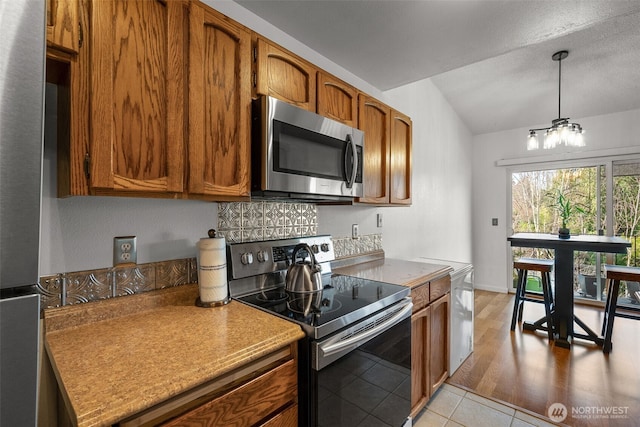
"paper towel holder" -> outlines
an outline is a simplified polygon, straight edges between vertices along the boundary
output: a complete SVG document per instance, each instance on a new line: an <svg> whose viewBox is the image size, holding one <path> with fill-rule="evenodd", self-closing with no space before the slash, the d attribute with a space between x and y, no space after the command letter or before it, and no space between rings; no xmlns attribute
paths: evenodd
<svg viewBox="0 0 640 427"><path fill-rule="evenodd" d="M201 300L200 296L198 296L194 304L199 307L206 308L218 307L223 306L227 304L231 301L229 294L227 294L226 298L222 300L218 301L205 302ZM207 233L209 238L216 238L216 229L209 229Z"/></svg>

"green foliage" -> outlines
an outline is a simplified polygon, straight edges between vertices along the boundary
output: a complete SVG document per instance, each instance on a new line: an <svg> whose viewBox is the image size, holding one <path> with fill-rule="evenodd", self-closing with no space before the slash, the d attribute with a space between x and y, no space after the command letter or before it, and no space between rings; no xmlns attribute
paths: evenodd
<svg viewBox="0 0 640 427"><path fill-rule="evenodd" d="M575 204L572 204L570 200L558 189L555 204L556 209L557 209L562 222L562 228L567 228L568 222L574 213L584 214L585 212L582 208Z"/></svg>

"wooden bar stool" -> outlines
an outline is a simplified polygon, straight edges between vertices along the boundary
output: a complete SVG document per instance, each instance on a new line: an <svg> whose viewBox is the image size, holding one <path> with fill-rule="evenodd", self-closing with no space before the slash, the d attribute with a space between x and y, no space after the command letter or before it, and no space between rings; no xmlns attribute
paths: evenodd
<svg viewBox="0 0 640 427"><path fill-rule="evenodd" d="M616 313L617 305L617 301L620 283L623 280L629 282L640 282L640 268L636 267L630 267L614 265L605 265L607 284L607 297L602 328L602 335L604 336L603 353L609 353L612 348L612 344L611 340L613 328L614 320L616 316L630 318L640 320L640 314L635 315L631 314Z"/></svg>
<svg viewBox="0 0 640 427"><path fill-rule="evenodd" d="M516 322L522 320L523 306L525 301L531 302L542 303L545 305L545 316L531 325L527 324L523 325L524 328L533 330L538 329L547 331L549 339L553 339L553 321L552 317L553 303L553 296L551 286L550 273L554 265L554 260L526 258L521 258L513 262L518 273L517 286L511 325L511 330L515 330ZM527 277L529 271L536 271L541 272L543 300L529 297L526 289ZM546 322L546 326L542 325Z"/></svg>

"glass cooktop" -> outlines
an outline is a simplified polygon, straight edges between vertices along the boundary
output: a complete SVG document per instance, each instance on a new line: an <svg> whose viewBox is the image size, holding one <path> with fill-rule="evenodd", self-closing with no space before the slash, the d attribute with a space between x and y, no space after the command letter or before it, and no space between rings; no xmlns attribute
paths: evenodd
<svg viewBox="0 0 640 427"><path fill-rule="evenodd" d="M299 323L309 336L316 339L323 337L391 305L396 302L408 296L410 291L408 287L337 274L323 276L324 287L322 291L309 293L295 293L285 291L284 287L259 292L235 298L240 301L285 318Z"/></svg>

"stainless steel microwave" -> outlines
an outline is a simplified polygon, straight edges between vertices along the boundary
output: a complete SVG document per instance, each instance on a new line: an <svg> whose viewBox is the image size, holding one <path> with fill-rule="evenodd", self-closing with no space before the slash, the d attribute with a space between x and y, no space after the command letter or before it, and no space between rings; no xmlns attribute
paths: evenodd
<svg viewBox="0 0 640 427"><path fill-rule="evenodd" d="M359 130L268 96L263 96L253 101L252 152L252 197L286 198L308 200L350 200L363 195L363 176L362 172L364 144L364 133Z"/></svg>

